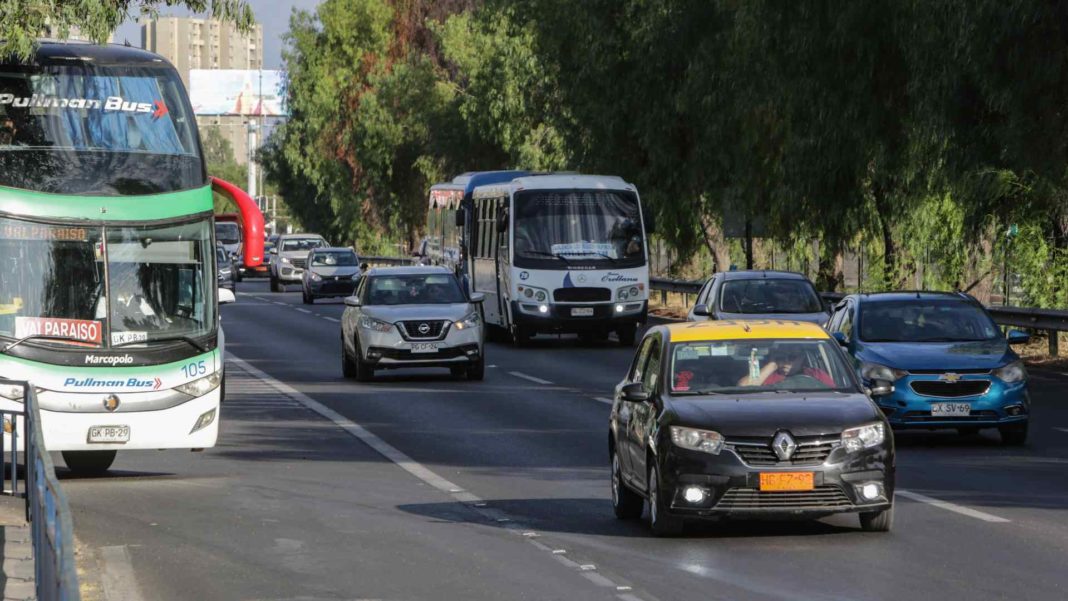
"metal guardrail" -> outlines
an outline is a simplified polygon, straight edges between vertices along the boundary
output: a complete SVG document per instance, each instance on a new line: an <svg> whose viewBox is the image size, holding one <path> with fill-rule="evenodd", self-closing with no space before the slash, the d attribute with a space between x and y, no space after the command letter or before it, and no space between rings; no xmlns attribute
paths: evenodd
<svg viewBox="0 0 1068 601"><path fill-rule="evenodd" d="M0 380L0 386L22 387L24 411L20 413L4 412L3 427L11 447L12 477L17 476L15 465L19 449L18 442L20 423L23 431L25 470L25 494L27 505L27 517L30 524L35 571L36 598L40 601L80 601L80 593L74 556L74 542L69 505L57 479L51 457L44 445L44 439L35 390L28 382ZM17 487L13 484L12 494L17 494Z"/></svg>
<svg viewBox="0 0 1068 601"><path fill-rule="evenodd" d="M1061 310L1002 306L990 306L985 307L998 325L1020 327L1049 332L1049 353L1056 356L1059 350L1056 332L1068 330L1068 311ZM650 280L650 289L661 292L662 303L666 304L666 293L678 293L684 295L684 304L689 304L688 296L698 294L704 282L699 282L653 277ZM846 293L824 292L820 294L825 301L836 302L845 297Z"/></svg>
<svg viewBox="0 0 1068 601"><path fill-rule="evenodd" d="M409 257L393 257L371 256L360 256L359 261L368 263L371 266L399 266L414 265L414 260Z"/></svg>

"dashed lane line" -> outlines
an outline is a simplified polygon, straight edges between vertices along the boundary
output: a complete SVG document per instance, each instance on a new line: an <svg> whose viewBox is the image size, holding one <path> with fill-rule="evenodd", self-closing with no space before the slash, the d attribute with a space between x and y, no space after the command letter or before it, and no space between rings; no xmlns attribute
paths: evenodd
<svg viewBox="0 0 1068 601"><path fill-rule="evenodd" d="M323 319L334 323L340 323L340 320L332 317L325 316L321 316Z"/></svg>
<svg viewBox="0 0 1068 601"><path fill-rule="evenodd" d="M509 374L515 377L523 379L532 382L543 385L552 385L553 382L546 380L520 372L516 371L510 371Z"/></svg>
<svg viewBox="0 0 1068 601"><path fill-rule="evenodd" d="M1009 523L1010 520L977 510L910 491L897 489L896 494L909 499L927 504L949 511L991 523Z"/></svg>
<svg viewBox="0 0 1068 601"><path fill-rule="evenodd" d="M312 311L306 309L300 308L296 308L296 311L306 314L312 314Z"/></svg>
<svg viewBox="0 0 1068 601"><path fill-rule="evenodd" d="M1056 427L1053 428L1053 429L1064 433L1068 433L1068 428Z"/></svg>
<svg viewBox="0 0 1068 601"><path fill-rule="evenodd" d="M597 401L603 403L611 405L615 403L614 402L611 398L603 397L591 397L592 399Z"/></svg>

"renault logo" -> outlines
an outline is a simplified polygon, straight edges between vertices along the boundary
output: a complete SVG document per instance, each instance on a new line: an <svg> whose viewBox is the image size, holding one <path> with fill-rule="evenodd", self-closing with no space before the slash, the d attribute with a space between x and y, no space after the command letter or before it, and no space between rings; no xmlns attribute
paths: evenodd
<svg viewBox="0 0 1068 601"><path fill-rule="evenodd" d="M948 372L940 375L939 378L941 380L950 383L955 383L961 380L960 374L952 372Z"/></svg>
<svg viewBox="0 0 1068 601"><path fill-rule="evenodd" d="M431 328L430 328L429 324L425 323L421 323L418 327L417 329L419 333L423 335L427 335L430 331Z"/></svg>
<svg viewBox="0 0 1068 601"><path fill-rule="evenodd" d="M112 412L116 411L120 404L120 400L118 396L114 394L112 394L107 397L103 400L104 407L107 411Z"/></svg>
<svg viewBox="0 0 1068 601"><path fill-rule="evenodd" d="M774 437L772 445L773 450L781 462L789 460L797 449L797 445L793 437L787 432L779 432Z"/></svg>

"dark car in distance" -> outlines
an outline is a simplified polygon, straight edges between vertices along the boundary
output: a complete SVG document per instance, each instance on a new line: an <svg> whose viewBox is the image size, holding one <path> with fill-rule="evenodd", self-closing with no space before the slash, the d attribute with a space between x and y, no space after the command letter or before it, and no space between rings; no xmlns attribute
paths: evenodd
<svg viewBox="0 0 1068 601"><path fill-rule="evenodd" d="M680 533L685 521L713 518L817 518L838 513L857 513L864 531L888 531L892 526L895 460L893 439L886 419L862 388L846 356L826 331L813 323L778 321L719 321L655 326L644 336L625 379L617 386L610 418L609 437L613 509L619 519L638 519L648 502L650 527L657 536Z"/></svg>
<svg viewBox="0 0 1068 601"><path fill-rule="evenodd" d="M824 325L829 317L829 310L811 282L803 274L784 271L762 270L746 270L714 273L705 283L698 294L694 306L688 313L688 321L746 319L783 319L809 322Z"/></svg>

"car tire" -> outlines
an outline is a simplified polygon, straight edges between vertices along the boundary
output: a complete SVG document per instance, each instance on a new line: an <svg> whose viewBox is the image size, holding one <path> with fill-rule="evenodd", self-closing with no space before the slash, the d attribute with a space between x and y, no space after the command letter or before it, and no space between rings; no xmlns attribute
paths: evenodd
<svg viewBox="0 0 1068 601"><path fill-rule="evenodd" d="M667 537L676 536L682 532L684 524L682 518L668 514L664 509L659 486L659 471L654 462L649 471L647 485L649 509L649 519L650 527L654 535L658 537Z"/></svg>
<svg viewBox="0 0 1068 601"><path fill-rule="evenodd" d="M355 379L359 382L369 382L373 380L374 376L374 368L368 363L362 360L359 342L359 339L357 338L354 345L356 351L356 355L353 360L355 368Z"/></svg>
<svg viewBox="0 0 1068 601"><path fill-rule="evenodd" d="M64 461L69 469L74 473L78 475L100 475L106 473L112 464L118 451L112 450L108 451L63 451L62 454Z"/></svg>
<svg viewBox="0 0 1068 601"><path fill-rule="evenodd" d="M225 367L222 371L222 377L220 383L220 395L219 400L220 404L224 403L226 399L226 378Z"/></svg>
<svg viewBox="0 0 1068 601"><path fill-rule="evenodd" d="M889 508L880 511L870 512L863 512L859 514L860 525L862 530L868 532L888 532L892 529L894 513L894 508L892 504Z"/></svg>
<svg viewBox="0 0 1068 601"><path fill-rule="evenodd" d="M1003 444L1007 446L1022 446L1026 444L1029 430L1028 423L1024 422L1023 424L1016 424L1004 426L998 428L1001 438Z"/></svg>
<svg viewBox="0 0 1068 601"><path fill-rule="evenodd" d="M477 381L481 381L484 379L485 369L485 362L484 357L479 359L473 364L469 365L466 369L466 376L468 380Z"/></svg>
<svg viewBox="0 0 1068 601"><path fill-rule="evenodd" d="M313 304L313 300L306 290L305 291L302 286L302 301L304 305Z"/></svg>
<svg viewBox="0 0 1068 601"><path fill-rule="evenodd" d="M455 378L461 378L466 376L466 366L453 366L449 368L451 376Z"/></svg>
<svg viewBox="0 0 1068 601"><path fill-rule="evenodd" d="M341 353L342 373L344 378L349 379L354 379L357 374L353 359L345 346L343 336L341 342Z"/></svg>
<svg viewBox="0 0 1068 601"><path fill-rule="evenodd" d="M620 345L624 347L632 347L636 341L637 328L634 324L627 326L623 326L616 330L616 332Z"/></svg>
<svg viewBox="0 0 1068 601"><path fill-rule="evenodd" d="M270 292L281 292L278 278L273 275L270 278Z"/></svg>
<svg viewBox="0 0 1068 601"><path fill-rule="evenodd" d="M515 344L516 345L521 347L530 345L534 333L526 327L517 325L513 327L512 337Z"/></svg>
<svg viewBox="0 0 1068 601"><path fill-rule="evenodd" d="M640 518L643 512L644 504L644 498L629 488L623 481L620 463L617 452L613 448L611 459L612 463L611 484L611 496L614 514L619 520L636 520Z"/></svg>

